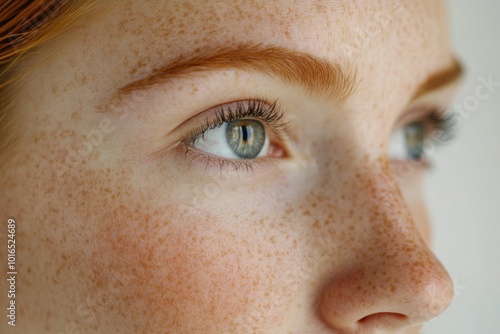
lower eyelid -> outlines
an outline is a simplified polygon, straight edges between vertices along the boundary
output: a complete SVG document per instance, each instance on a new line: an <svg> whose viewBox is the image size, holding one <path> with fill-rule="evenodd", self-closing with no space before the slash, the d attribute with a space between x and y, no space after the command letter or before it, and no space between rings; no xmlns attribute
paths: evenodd
<svg viewBox="0 0 500 334"><path fill-rule="evenodd" d="M288 158L287 149L281 148L282 145L277 144L274 138L269 138L269 145L266 156L253 158L254 159L235 159L219 157L203 151L198 149L193 146L193 143L187 142L180 143L185 147L187 152L196 152L201 155L206 155L210 158L239 162L252 163L257 160L274 159L281 159Z"/></svg>
<svg viewBox="0 0 500 334"><path fill-rule="evenodd" d="M391 159L389 162L390 169L395 177L396 181L402 181L405 179L410 178L416 174L422 171L428 170L432 170L433 166L432 162L428 159L425 158L421 160L397 160Z"/></svg>
<svg viewBox="0 0 500 334"><path fill-rule="evenodd" d="M183 160L179 163L200 166L204 171L212 169L220 170L220 172L239 173L243 172L247 173L251 173L257 170L269 168L276 166L276 159L270 158L240 159L227 159L214 156L198 150L190 145L182 142L175 150L176 160Z"/></svg>

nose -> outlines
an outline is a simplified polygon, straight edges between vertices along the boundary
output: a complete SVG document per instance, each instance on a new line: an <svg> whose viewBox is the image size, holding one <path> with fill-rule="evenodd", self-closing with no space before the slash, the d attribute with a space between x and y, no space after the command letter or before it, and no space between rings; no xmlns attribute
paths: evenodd
<svg viewBox="0 0 500 334"><path fill-rule="evenodd" d="M422 239L413 222L409 211L397 186L377 176L364 181L364 190L359 190L357 204L362 213L359 221L354 222L363 232L357 234L357 238L343 247L350 247L349 254L355 254L341 270L337 270L327 279L320 295L319 310L324 322L337 333L368 333L391 332L415 327L435 317L447 308L453 297L453 285L447 272Z"/></svg>

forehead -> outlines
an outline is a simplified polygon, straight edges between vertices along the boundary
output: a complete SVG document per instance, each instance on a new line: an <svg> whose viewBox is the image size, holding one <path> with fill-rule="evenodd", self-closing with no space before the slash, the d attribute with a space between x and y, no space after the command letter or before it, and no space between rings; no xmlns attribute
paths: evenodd
<svg viewBox="0 0 500 334"><path fill-rule="evenodd" d="M440 45L446 35L445 8L441 0L320 0L314 1L220 0L200 1L178 0L155 0L157 1L137 2L130 1L112 2L112 10L105 15L104 20L111 24L107 27L121 36L128 35L129 39L152 45L153 40L140 40L145 36L154 37L159 44L153 45L164 48L174 46L177 51L191 50L193 46L215 45L247 42L251 44L259 43L282 44L316 52L318 56L338 56L341 52L350 55L361 52L352 49L369 49L376 43L397 41L401 48L417 48Z"/></svg>
<svg viewBox="0 0 500 334"><path fill-rule="evenodd" d="M409 91L429 75L448 65L452 60L448 38L446 8L442 0L381 0L377 1L359 0L276 1L258 0L220 0L200 1L180 0L132 1L126 0L102 3L109 8L87 18L81 28L74 30L80 35L71 41L74 45L67 50L81 50L88 57L79 57L74 63L80 62L85 71L94 72L96 78L106 78L114 88L142 78L180 56L202 54L209 48L238 46L243 44L283 47L341 63L347 62L359 71L361 84L374 96L380 96L382 91L393 90L396 84L403 89ZM383 77L383 82L376 81Z"/></svg>

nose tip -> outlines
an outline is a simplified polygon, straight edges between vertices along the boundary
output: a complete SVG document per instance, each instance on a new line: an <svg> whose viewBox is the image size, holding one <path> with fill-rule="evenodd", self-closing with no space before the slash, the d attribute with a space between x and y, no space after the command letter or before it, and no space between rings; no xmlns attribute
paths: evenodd
<svg viewBox="0 0 500 334"><path fill-rule="evenodd" d="M346 219L346 225L355 227L352 237L340 240L341 254L347 254L339 262L340 266L327 267L328 271L321 272L323 285L319 288L317 301L318 311L324 323L336 333L349 334L353 333L412 332L420 325L436 317L446 309L453 299L453 285L447 271L428 247L418 229L426 221L416 221L405 198L396 184L386 181L388 172L384 169L380 175L371 170L359 175L359 180L352 181L357 194L350 206L354 206L359 213L354 220L350 213L342 211L339 215ZM320 237L330 240L328 235Z"/></svg>
<svg viewBox="0 0 500 334"><path fill-rule="evenodd" d="M413 323L420 323L428 321L436 317L444 311L452 302L454 294L453 284L449 275L440 262L432 255L433 260L428 265L428 267L423 267L423 270L418 273L417 276L412 278L414 291L410 293L410 296L414 296L415 300L408 309L409 320Z"/></svg>
<svg viewBox="0 0 500 334"><path fill-rule="evenodd" d="M391 331L418 325L430 320L444 311L453 300L453 285L449 276L445 269L429 250L420 254L420 258L411 260L409 254L400 253L397 258L385 259L375 266L362 266L336 277L328 283L320 301L321 314L325 322L332 328L341 333L374 333L378 331Z"/></svg>

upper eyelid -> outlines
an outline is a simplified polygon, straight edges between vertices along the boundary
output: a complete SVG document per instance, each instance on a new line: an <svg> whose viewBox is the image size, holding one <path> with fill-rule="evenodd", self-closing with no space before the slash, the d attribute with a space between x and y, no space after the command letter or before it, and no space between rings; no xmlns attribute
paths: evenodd
<svg viewBox="0 0 500 334"><path fill-rule="evenodd" d="M417 95L403 108L404 112L400 113L393 125L393 130L407 123L412 120L416 120L419 118L418 114L426 114L434 109L445 112L449 109L457 93L461 83L460 78L462 71L459 63L457 63L458 68L456 69L454 81L451 74L447 77L443 77L447 83L439 85L436 89L435 85L440 83L429 83L432 90L424 92L424 91Z"/></svg>
<svg viewBox="0 0 500 334"><path fill-rule="evenodd" d="M172 149L180 144L184 145L192 140L201 133L202 129L207 130L207 123L216 119L217 112L220 108L230 104L234 104L251 101L261 101L268 104L276 104L276 108L279 109L281 114L280 121L283 126L286 122L287 126L291 121L286 120L286 112L282 105L275 99L273 103L268 102L270 99L259 97L253 98L245 98L218 104L214 106L201 111L190 117L177 126L172 130L165 134L160 147L151 153L147 159L155 159L164 155L164 152ZM277 135L284 145L288 146L287 143L285 131L283 127L283 131L273 131L273 134ZM266 130L270 127L266 125ZM276 130L276 127L270 130Z"/></svg>
<svg viewBox="0 0 500 334"><path fill-rule="evenodd" d="M214 128L222 123L234 120L247 118L252 119L256 119L262 122L278 136L283 136L289 121L285 120L286 117L285 112L277 100L271 104L267 103L264 99L254 99L250 99L234 101L229 103L222 104L216 107L211 108L189 119L195 122L197 117L203 117L200 121L204 125L196 127L182 137L185 142L195 137L197 133L202 131L201 129L207 130L211 128ZM251 105L253 103L263 104L256 108L267 108L268 115L261 115L264 117L260 117L257 115L251 115L247 113L239 111L230 111L231 106L238 108L246 108L242 106L245 104ZM212 115L203 115L208 112ZM262 105L267 104L267 106Z"/></svg>
<svg viewBox="0 0 500 334"><path fill-rule="evenodd" d="M414 106L402 114L393 124L390 130L386 135L385 142L389 143L392 137L395 132L400 130L406 126L414 122L425 122L427 117L432 114L436 112L442 114L446 114L448 110L447 106L441 103L435 103L428 102L424 103L420 102L420 104ZM426 136L431 137L435 134L432 130L431 133L427 133ZM444 130L452 134L453 134L453 130L443 129Z"/></svg>
<svg viewBox="0 0 500 334"><path fill-rule="evenodd" d="M272 105L260 99L249 99L247 100L233 102L237 109L236 111L225 111L223 108L229 104L220 105L217 109L212 110L212 116L215 121L205 119L205 125L194 129L183 137L180 142L184 147L184 152L185 156L191 155L189 161L200 160L205 164L205 168L216 165L222 170L228 168L238 172L243 169L248 172L253 172L256 167L273 166L277 158L269 157L265 157L249 159L235 159L220 157L196 149L193 145L197 138L203 135L207 130L217 128L221 125L228 122L243 119L255 119L263 122L266 129L266 136L268 129L273 124L278 124L285 117L285 112L278 106L277 99ZM289 147L282 148L285 153L283 158L290 156ZM278 126L273 133L280 132L276 129L282 129ZM253 114L249 111L253 104Z"/></svg>
<svg viewBox="0 0 500 334"><path fill-rule="evenodd" d="M446 113L449 107L439 104L427 103L423 103L413 107L401 115L396 121L393 125L391 133L396 130L410 123L423 120L426 117L433 112Z"/></svg>
<svg viewBox="0 0 500 334"><path fill-rule="evenodd" d="M420 123L424 125L425 129L425 138L431 140L435 139L436 135L441 134L434 143L442 143L450 140L454 138L456 133L455 121L456 115L448 112L447 109L430 108L428 111L403 123L391 132L391 137L394 132L414 123Z"/></svg>

